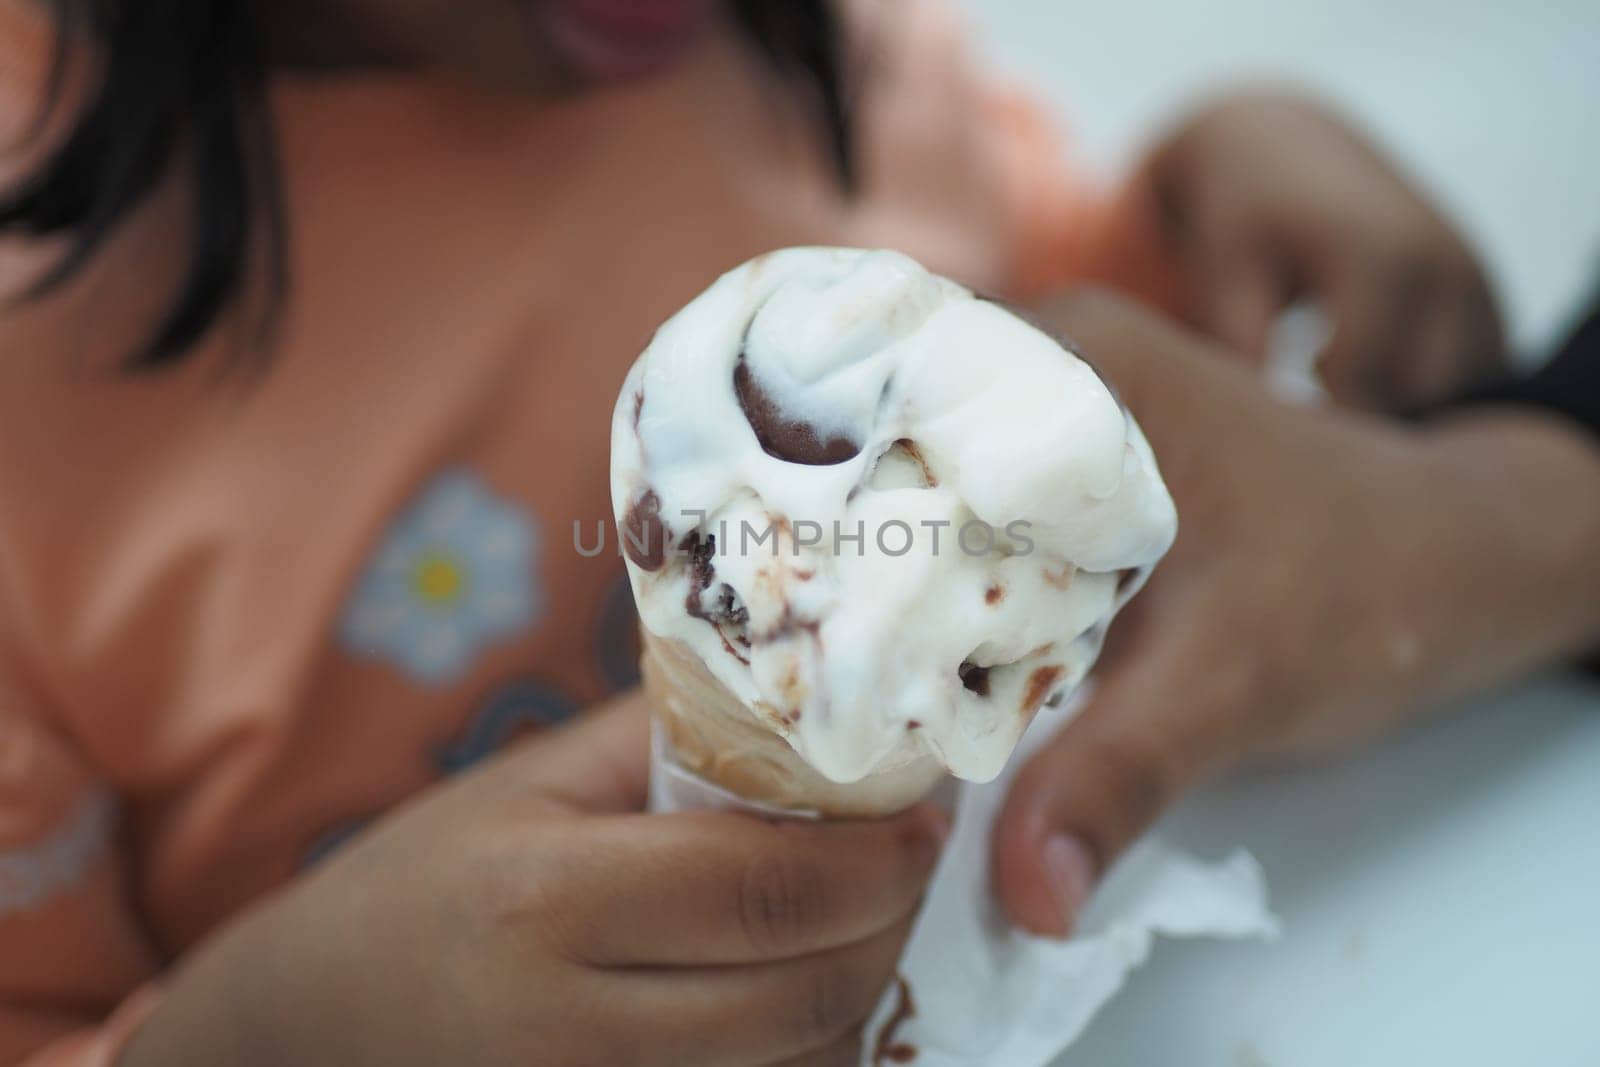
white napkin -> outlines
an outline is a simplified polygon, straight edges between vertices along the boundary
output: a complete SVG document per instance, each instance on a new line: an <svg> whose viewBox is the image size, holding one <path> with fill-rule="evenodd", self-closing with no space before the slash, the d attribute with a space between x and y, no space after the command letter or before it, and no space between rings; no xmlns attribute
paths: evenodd
<svg viewBox="0 0 1600 1067"><path fill-rule="evenodd" d="M1006 924L990 891L989 835L1012 778L1028 757L1060 728L1081 703L1081 696L1042 710L999 779L987 784L958 783L951 835L900 965L901 982L889 987L866 1029L862 1065L908 1064L924 1067L1044 1067L1064 1052L1149 953L1155 933L1175 937L1272 938L1279 929L1267 906L1265 883L1258 863L1241 850L1219 863L1208 865L1149 836L1134 846L1109 872L1079 920L1074 938L1061 942L1032 937ZM691 774L676 763L658 731L655 741L651 783L651 810L664 811L711 807L762 810Z"/></svg>

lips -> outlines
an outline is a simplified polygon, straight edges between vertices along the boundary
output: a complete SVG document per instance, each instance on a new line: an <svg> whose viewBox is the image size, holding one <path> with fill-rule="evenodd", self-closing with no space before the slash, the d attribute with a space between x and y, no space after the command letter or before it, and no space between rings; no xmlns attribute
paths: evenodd
<svg viewBox="0 0 1600 1067"><path fill-rule="evenodd" d="M541 0L537 8L553 40L584 75L604 79L631 77L659 70L681 55L710 16L715 0Z"/></svg>

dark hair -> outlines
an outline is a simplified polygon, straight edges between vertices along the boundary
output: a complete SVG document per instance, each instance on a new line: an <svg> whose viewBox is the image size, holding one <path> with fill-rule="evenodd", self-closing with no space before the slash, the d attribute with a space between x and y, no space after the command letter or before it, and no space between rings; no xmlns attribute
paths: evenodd
<svg viewBox="0 0 1600 1067"><path fill-rule="evenodd" d="M39 127L61 101L74 59L70 42L86 36L99 46L98 83L69 132L36 170L0 197L0 236L70 236L64 255L24 295L34 298L50 292L78 273L168 170L180 139L186 144L191 215L186 271L176 294L154 332L129 354L124 365L135 372L160 369L182 361L241 293L254 255L264 269L260 326L269 326L285 292L285 227L274 144L265 98L266 66L252 0L54 0L59 36ZM843 187L853 186L854 169L843 73L841 31L828 0L729 0L733 17L774 69L808 95Z"/></svg>

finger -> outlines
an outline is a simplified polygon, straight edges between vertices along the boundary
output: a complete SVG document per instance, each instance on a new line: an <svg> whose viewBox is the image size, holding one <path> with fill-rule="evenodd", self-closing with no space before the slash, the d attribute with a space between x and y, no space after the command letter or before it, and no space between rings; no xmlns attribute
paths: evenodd
<svg viewBox="0 0 1600 1067"><path fill-rule="evenodd" d="M1273 322L1292 296L1295 282L1286 259L1274 246L1273 204L1236 196L1237 183L1226 174L1192 160L1186 164L1180 144L1176 151L1157 157L1155 181L1167 238L1186 277L1190 303L1185 319L1238 354L1259 365L1267 355L1267 344Z"/></svg>
<svg viewBox="0 0 1600 1067"><path fill-rule="evenodd" d="M1333 334L1319 365L1320 377L1330 393L1342 403L1370 410L1382 409L1394 399L1393 381L1417 326L1423 320L1424 302L1420 279L1410 272L1379 273L1348 266L1315 294L1333 320Z"/></svg>
<svg viewBox="0 0 1600 1067"><path fill-rule="evenodd" d="M1448 391L1456 377L1455 371L1473 358L1467 326L1459 317L1465 309L1456 307L1449 298L1442 295L1428 303L1416 330L1413 341L1394 373L1394 397L1397 404L1408 406L1439 398Z"/></svg>
<svg viewBox="0 0 1600 1067"><path fill-rule="evenodd" d="M639 811L645 806L648 789L649 743L649 712L642 691L634 690L554 731L538 735L537 743L507 752L497 772L525 783L536 783L540 795L586 811L599 812Z"/></svg>
<svg viewBox="0 0 1600 1067"><path fill-rule="evenodd" d="M1397 400L1410 408L1443 400L1456 390L1487 379L1504 368L1506 353L1503 337L1492 305L1486 305L1479 294L1450 289L1442 292L1429 308L1414 345L1404 361L1396 381Z"/></svg>
<svg viewBox="0 0 1600 1067"><path fill-rule="evenodd" d="M890 819L827 823L805 820L765 820L741 814L707 812L597 819L583 856L566 873L583 892L551 895L570 900L568 914L549 917L569 952L596 966L731 964L793 958L847 944L883 931L913 913L937 861L945 830L945 816L927 804ZM623 863L636 875L624 881L607 875Z"/></svg>
<svg viewBox="0 0 1600 1067"><path fill-rule="evenodd" d="M1086 708L1025 765L1015 781L996 824L993 847L995 885L1004 910L1014 923L1039 936L1067 937L1099 877L1209 763L1209 742L1176 702L1185 699L1184 675L1153 661L1149 649L1141 648L1099 682Z"/></svg>
<svg viewBox="0 0 1600 1067"><path fill-rule="evenodd" d="M708 1065L783 1062L831 1062L817 1057L834 1054L862 1029L892 979L913 924L908 915L888 929L862 941L796 959L763 964L695 969L639 970L628 972L620 995L627 997L640 1017L661 1020L653 1029L670 1061Z"/></svg>

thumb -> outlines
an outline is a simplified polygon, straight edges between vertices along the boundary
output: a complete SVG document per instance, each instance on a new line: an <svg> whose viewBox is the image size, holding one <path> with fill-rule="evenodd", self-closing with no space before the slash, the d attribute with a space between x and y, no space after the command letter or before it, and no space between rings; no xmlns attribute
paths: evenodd
<svg viewBox="0 0 1600 1067"><path fill-rule="evenodd" d="M577 809L594 812L622 812L642 810L647 800L649 755L649 710L642 690L634 690L585 713L574 722L530 739L521 749L506 753L507 772L523 786L532 786L539 795Z"/></svg>
<svg viewBox="0 0 1600 1067"><path fill-rule="evenodd" d="M994 881L1002 907L1013 923L1038 936L1068 937L1098 878L1194 779L1199 769L1195 748L1173 734L1183 726L1164 713L1181 688L1157 687L1148 662L1130 667L1125 660L1099 684L1088 705L1027 763L1016 779L996 824L993 845Z"/></svg>

